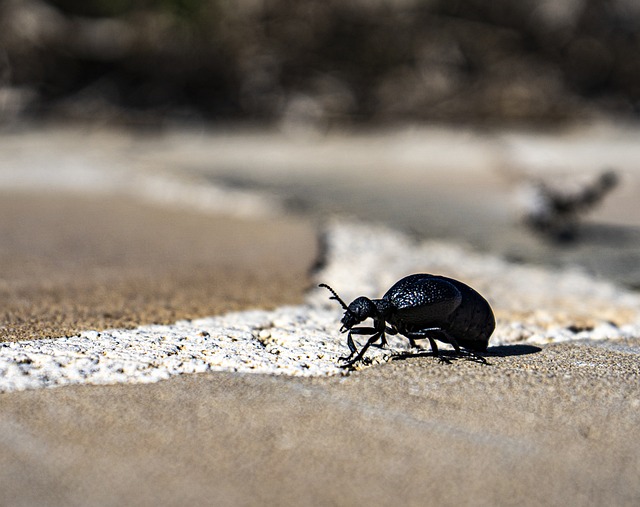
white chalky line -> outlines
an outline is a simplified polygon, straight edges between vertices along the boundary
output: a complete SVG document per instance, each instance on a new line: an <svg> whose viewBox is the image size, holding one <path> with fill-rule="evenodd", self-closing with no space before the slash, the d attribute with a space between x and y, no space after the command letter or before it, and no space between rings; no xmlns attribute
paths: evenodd
<svg viewBox="0 0 640 507"><path fill-rule="evenodd" d="M77 384L145 383L163 380L175 375L213 371L227 371L304 376L321 376L341 374L345 371L339 367L339 357L348 354L345 335L339 332L342 310L323 288L310 291L305 305L281 307L273 311L247 311L167 325L143 326L128 330L87 331L73 337L0 343L0 392ZM347 303L360 293L379 298L391 284L408 273L429 271L429 267L460 272L465 279L491 280L480 291L496 305L507 306L538 283L537 290L566 291L580 302L595 297L634 309L640 309L640 298L635 294L577 273L558 272L509 264L494 257L473 254L457 246L434 242L415 243L402 233L365 224L333 223L327 229L327 263L316 278L333 286ZM500 319L491 341L491 346L512 343L543 343L582 339L608 339L640 336L640 324L634 323L619 327L603 322L590 331L573 332L567 329L549 327L513 320ZM389 349L370 348L366 356L377 362L388 360L394 352L408 349L408 340L389 336Z"/></svg>
<svg viewBox="0 0 640 507"><path fill-rule="evenodd" d="M179 374L212 371L233 371L296 375L325 375L339 373L337 358L342 352L341 341L335 334L335 312L315 311L305 306L281 308L273 312L257 311L233 313L218 317L178 322L172 325L142 326L133 330L115 329L100 332L90 331L68 338L36 340L0 344L0 392L77 383L108 384L124 382L139 383L155 382Z"/></svg>

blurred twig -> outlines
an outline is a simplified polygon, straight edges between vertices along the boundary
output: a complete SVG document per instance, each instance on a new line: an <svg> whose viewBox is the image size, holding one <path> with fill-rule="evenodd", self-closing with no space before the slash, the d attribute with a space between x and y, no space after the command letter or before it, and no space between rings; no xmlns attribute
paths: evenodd
<svg viewBox="0 0 640 507"><path fill-rule="evenodd" d="M524 215L524 223L533 230L553 240L568 241L576 238L580 221L585 214L600 204L605 197L617 186L619 179L617 173L610 169L602 172L596 177L586 181L580 181L576 178L553 182L540 179L530 180L525 183Z"/></svg>

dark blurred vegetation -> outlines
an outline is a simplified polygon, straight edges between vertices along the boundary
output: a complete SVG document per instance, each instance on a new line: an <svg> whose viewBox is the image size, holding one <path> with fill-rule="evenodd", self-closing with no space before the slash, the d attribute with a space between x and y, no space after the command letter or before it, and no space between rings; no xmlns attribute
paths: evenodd
<svg viewBox="0 0 640 507"><path fill-rule="evenodd" d="M0 0L0 113L5 118L24 115L109 119L199 118L209 120L227 119L298 120L325 125L337 122L407 120L468 121L554 121L581 117L597 111L635 117L640 103L640 2L633 0L94 0Z"/></svg>

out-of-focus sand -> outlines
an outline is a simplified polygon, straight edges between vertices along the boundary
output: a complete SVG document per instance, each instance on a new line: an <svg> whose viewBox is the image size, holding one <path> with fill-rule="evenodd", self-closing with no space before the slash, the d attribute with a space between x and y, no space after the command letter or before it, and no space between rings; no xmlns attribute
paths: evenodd
<svg viewBox="0 0 640 507"><path fill-rule="evenodd" d="M0 286L0 341L63 336L83 330L135 326L152 323L166 323L252 307L272 307L300 302L309 282L307 277L318 253L316 232L313 227L296 219L248 220L223 216L219 217L138 204L129 199L85 197L61 194L13 193L0 196L0 263L2 267Z"/></svg>

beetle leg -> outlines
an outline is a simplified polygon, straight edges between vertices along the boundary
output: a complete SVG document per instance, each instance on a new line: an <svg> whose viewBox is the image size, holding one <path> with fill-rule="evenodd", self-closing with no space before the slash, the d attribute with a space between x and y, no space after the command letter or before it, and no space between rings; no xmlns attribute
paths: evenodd
<svg viewBox="0 0 640 507"><path fill-rule="evenodd" d="M456 339L451 335L444 330L440 330L440 332L454 348L454 349L459 356L466 356L475 360L482 363L486 364L486 359L472 351L468 350L462 350L459 345Z"/></svg>
<svg viewBox="0 0 640 507"><path fill-rule="evenodd" d="M393 327L387 325L385 328L385 333L392 335L397 335L399 332L397 328Z"/></svg>
<svg viewBox="0 0 640 507"><path fill-rule="evenodd" d="M447 358L440 355L437 343L433 337L429 336L427 336L428 340L429 340L432 351L434 357L438 359L440 363L449 364L452 362Z"/></svg>
<svg viewBox="0 0 640 507"><path fill-rule="evenodd" d="M385 348L387 345L386 334L385 334L387 327L384 321L375 320L374 322L376 330L376 332L379 336L380 342L379 344L371 344L379 348Z"/></svg>
<svg viewBox="0 0 640 507"><path fill-rule="evenodd" d="M348 334L347 342L348 348L349 346L350 353L348 356L344 356L339 358L340 360L349 361L358 352L353 340L351 330Z"/></svg>
<svg viewBox="0 0 640 507"><path fill-rule="evenodd" d="M350 330L349 334L364 335L362 334L369 335L370 335L378 333L377 329L373 327L355 327Z"/></svg>
<svg viewBox="0 0 640 507"><path fill-rule="evenodd" d="M436 340L433 335L439 333L445 337L445 341L451 343L458 354L463 355L456 340L440 328L433 327L412 332L408 332L404 334L409 340L412 347L416 347L415 340L418 339L427 339L429 340L433 356L439 359L440 362L449 364L450 360L440 355Z"/></svg>
<svg viewBox="0 0 640 507"><path fill-rule="evenodd" d="M420 350L424 350L423 347L416 343L416 339L412 336L407 336L408 340L409 338L410 347L414 349Z"/></svg>
<svg viewBox="0 0 640 507"><path fill-rule="evenodd" d="M369 338L365 345L361 347L360 352L352 359L353 353L347 358L340 358L346 361L344 366L346 367L351 366L362 359L364 355L367 350L376 340L380 338L381 333L376 333Z"/></svg>
<svg viewBox="0 0 640 507"><path fill-rule="evenodd" d="M353 334L360 335L364 334L369 335L376 333L376 329L371 327L357 327L351 329L348 334L347 342L350 352L349 356L341 357L338 359L350 362L352 357L358 353L358 351L352 336Z"/></svg>
<svg viewBox="0 0 640 507"><path fill-rule="evenodd" d="M351 355L357 353L357 349L354 343L351 332L349 332L347 342L348 346L350 350Z"/></svg>
<svg viewBox="0 0 640 507"><path fill-rule="evenodd" d="M401 333L409 340L411 347L416 348L421 348L416 343L415 339L428 339L430 343L433 354L436 358L438 355L438 349L434 339L429 335L433 332L442 330L440 328L436 328L432 328L422 329L418 331L407 332Z"/></svg>
<svg viewBox="0 0 640 507"><path fill-rule="evenodd" d="M437 357L440 363L449 364L452 362L447 358L440 355L439 352L435 339L431 337L428 337L432 350L434 358L435 357Z"/></svg>

